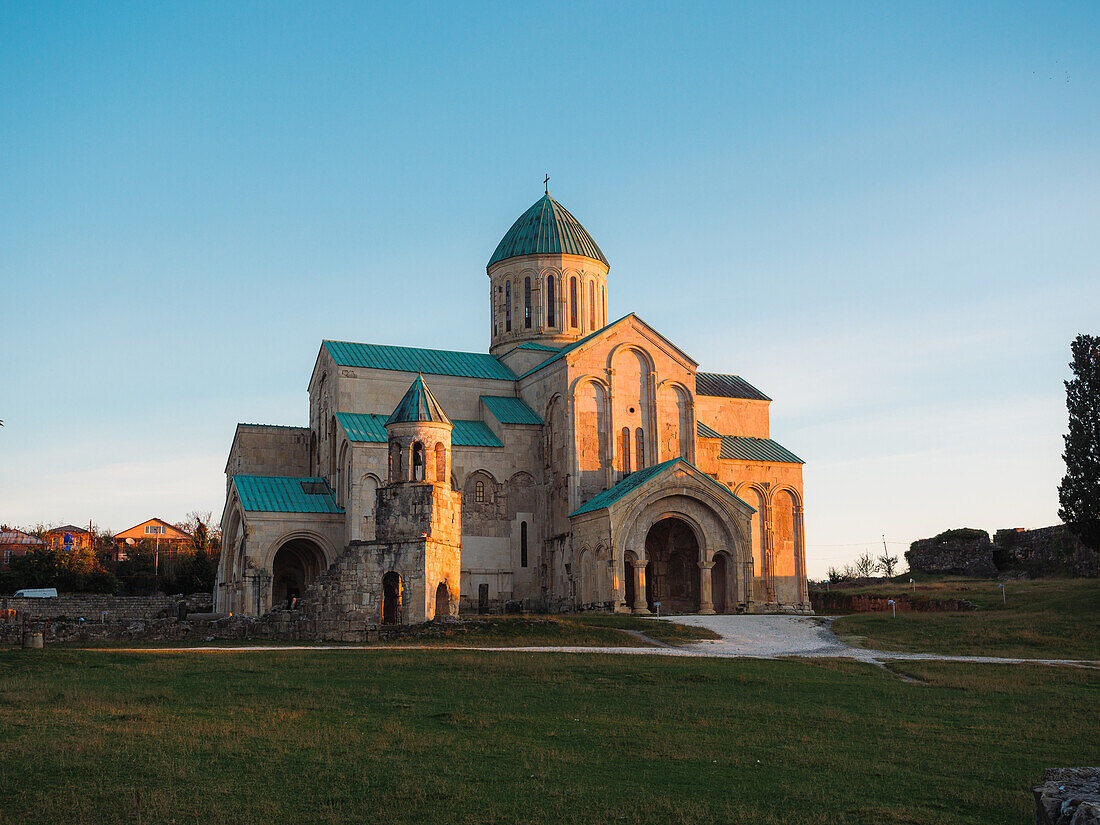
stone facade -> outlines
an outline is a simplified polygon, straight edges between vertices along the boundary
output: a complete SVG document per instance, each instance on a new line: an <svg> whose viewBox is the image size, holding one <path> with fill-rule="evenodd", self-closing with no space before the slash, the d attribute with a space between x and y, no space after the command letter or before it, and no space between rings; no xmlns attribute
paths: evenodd
<svg viewBox="0 0 1100 825"><path fill-rule="evenodd" d="M261 615L294 595L333 620L342 611L361 622L381 618L385 574L400 573L407 592L401 622L435 617L435 590L446 581L449 610L492 612L512 609L646 611L663 602L662 611L807 611L801 461L769 438L769 399L738 377L698 373L698 363L635 314L608 322L608 265L588 234L575 222L568 231L585 237L579 246L552 226L508 233L509 255L489 265L490 347L488 355L324 341L309 382L309 427L239 425L229 454L217 603L221 611ZM454 430L445 439L421 422L383 431L381 423L401 406L418 374ZM327 485L327 496L301 501L261 500L244 489L290 480ZM414 459L411 444L421 443L423 476L393 485L394 440L406 470ZM529 236L539 243L528 250L515 242ZM607 506L584 510L597 499Z"/></svg>

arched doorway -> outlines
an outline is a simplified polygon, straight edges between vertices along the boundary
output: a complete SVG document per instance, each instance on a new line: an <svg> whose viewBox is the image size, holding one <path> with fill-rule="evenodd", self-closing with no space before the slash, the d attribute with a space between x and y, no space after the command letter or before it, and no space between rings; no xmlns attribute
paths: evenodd
<svg viewBox="0 0 1100 825"><path fill-rule="evenodd" d="M437 621L446 619L450 617L450 597L446 582L440 582L436 590L435 599L435 608L434 617Z"/></svg>
<svg viewBox="0 0 1100 825"><path fill-rule="evenodd" d="M729 563L728 556L723 552L715 554L713 566L711 570L712 588L712 599L713 607L716 613L726 613L729 601L728 597Z"/></svg>
<svg viewBox="0 0 1100 825"><path fill-rule="evenodd" d="M318 544L306 538L295 538L284 543L276 552L272 562L272 609L291 608L297 600L301 598L308 586L326 567L324 553Z"/></svg>
<svg viewBox="0 0 1100 825"><path fill-rule="evenodd" d="M402 620L403 590L403 583L399 574L392 571L384 575L382 582L383 590L382 618L383 624L400 624Z"/></svg>
<svg viewBox="0 0 1100 825"><path fill-rule="evenodd" d="M693 530L687 522L675 517L668 517L657 522L650 528L645 541L646 555L649 560L646 571L646 599L648 607L652 610L656 601L661 603L661 614L698 612L700 603L699 546Z"/></svg>

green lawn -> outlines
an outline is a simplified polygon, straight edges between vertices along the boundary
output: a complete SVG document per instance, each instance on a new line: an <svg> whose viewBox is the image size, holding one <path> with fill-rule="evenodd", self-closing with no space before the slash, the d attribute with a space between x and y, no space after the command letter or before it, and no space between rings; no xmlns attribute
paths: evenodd
<svg viewBox="0 0 1100 825"><path fill-rule="evenodd" d="M791 823L1026 823L1031 815L1030 787L1045 767L1100 763L1100 672L1066 668L904 663L898 669L922 683L905 682L884 669L842 661L825 662L677 659L670 657L408 651L268 651L253 653L115 653L0 650L0 823L371 823Z"/></svg>
<svg viewBox="0 0 1100 825"><path fill-rule="evenodd" d="M975 611L944 613L899 613L895 619L888 612L846 615L834 621L834 630L847 641L878 649L972 655L998 655L1037 658L1072 658L1100 660L1100 579L1046 579L1005 582L1005 603L997 582L972 578L917 582L917 594L935 598L966 598L979 606ZM885 582L881 584L844 588L852 592L895 593L911 592L909 583Z"/></svg>
<svg viewBox="0 0 1100 825"><path fill-rule="evenodd" d="M470 617L440 625L428 624L409 629L410 633L378 642L381 647L407 645L485 647L534 646L633 647L653 647L652 643L629 632L640 633L654 642L672 645L682 645L702 640L720 638L717 634L707 629L630 615L597 613L555 615ZM142 647L151 649L169 647L217 647L245 645L283 646L315 643L262 640L219 640L209 642L173 641L132 643L123 641L70 642L52 645L63 648L99 648Z"/></svg>

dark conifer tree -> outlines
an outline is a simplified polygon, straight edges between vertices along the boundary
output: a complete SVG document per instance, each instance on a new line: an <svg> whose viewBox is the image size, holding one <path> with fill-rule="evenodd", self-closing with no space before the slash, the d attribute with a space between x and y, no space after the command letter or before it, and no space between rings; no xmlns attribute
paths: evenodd
<svg viewBox="0 0 1100 825"><path fill-rule="evenodd" d="M1068 433L1065 437L1065 453L1066 473L1059 488L1059 516L1084 543L1093 548L1100 548L1100 337L1082 334L1073 341L1071 348L1073 378L1065 382L1069 420Z"/></svg>

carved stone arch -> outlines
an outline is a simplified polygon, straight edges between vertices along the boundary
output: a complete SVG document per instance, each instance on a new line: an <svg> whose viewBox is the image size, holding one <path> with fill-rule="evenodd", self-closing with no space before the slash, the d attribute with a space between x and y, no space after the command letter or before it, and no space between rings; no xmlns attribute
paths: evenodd
<svg viewBox="0 0 1100 825"><path fill-rule="evenodd" d="M651 354L641 345L631 341L618 344L608 352L606 365L608 369L614 369L614 365L616 358L626 351L633 351L639 353L643 358L649 371L651 376L656 376L656 369L655 362Z"/></svg>
<svg viewBox="0 0 1100 825"><path fill-rule="evenodd" d="M570 397L575 398L578 390L584 383L592 383L596 385L605 392L609 392L609 387L606 380L603 377L592 374L585 374L574 379L569 386L569 391ZM560 398L560 395L555 395L555 398Z"/></svg>
<svg viewBox="0 0 1100 825"><path fill-rule="evenodd" d="M683 383L675 379L666 379L657 384L655 395L657 405L656 428L654 441L657 451L656 460L665 461L678 456L694 462L696 434L694 396Z"/></svg>
<svg viewBox="0 0 1100 825"><path fill-rule="evenodd" d="M770 500L774 501L776 496L784 492L788 493L791 497L793 504L798 507L802 507L802 498L798 491L793 487L789 485L783 485L772 488Z"/></svg>
<svg viewBox="0 0 1100 825"><path fill-rule="evenodd" d="M334 562L338 554L337 550L324 535L310 530L303 530L299 529L286 532L264 549L260 559L261 566L267 571L271 571L272 562L277 551L283 546L289 542L299 539L314 543L322 551L326 568Z"/></svg>
<svg viewBox="0 0 1100 825"><path fill-rule="evenodd" d="M464 490L477 475L486 477L487 481L491 484L494 490L499 486L499 483L490 471L483 469L475 469L466 475L463 485Z"/></svg>
<svg viewBox="0 0 1100 825"><path fill-rule="evenodd" d="M673 515L677 517L688 516L697 528L701 527L698 514L682 502L693 501L709 512L717 531L718 538L723 538L727 551L732 546L737 562L744 563L750 539L743 523L749 511L732 510L732 503L720 499L716 492L708 489L706 485L698 483L687 488L682 484L667 488L659 488L633 502L622 518L622 523L631 527L620 532L615 548L620 555L630 550L640 557L639 553L644 553L644 539L649 527L660 518L652 518L645 511L651 507L655 512L660 509L656 506L664 501L679 500L677 510L660 516ZM719 547L705 547L704 543L700 541L700 553L705 555L702 561L708 561L710 556ZM636 534L641 531L640 539Z"/></svg>

